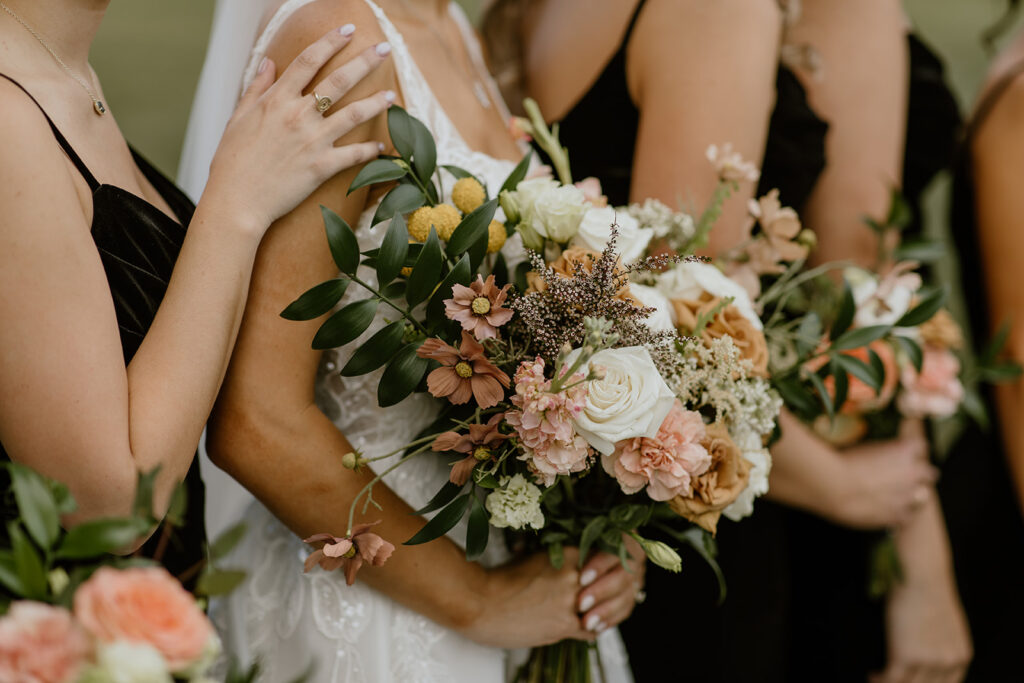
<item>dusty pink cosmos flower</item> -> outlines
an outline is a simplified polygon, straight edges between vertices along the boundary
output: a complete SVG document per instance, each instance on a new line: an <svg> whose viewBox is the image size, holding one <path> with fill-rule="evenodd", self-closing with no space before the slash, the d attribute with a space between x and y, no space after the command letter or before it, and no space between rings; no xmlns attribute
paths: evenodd
<svg viewBox="0 0 1024 683"><path fill-rule="evenodd" d="M595 177L589 177L575 183L575 186L582 191L586 202L596 208L605 208L608 204L608 198L603 193L602 187L599 179Z"/></svg>
<svg viewBox="0 0 1024 683"><path fill-rule="evenodd" d="M0 619L0 681L16 683L63 683L76 680L90 651L88 637L74 622L71 615L67 610L42 603L29 601L13 602L7 614Z"/></svg>
<svg viewBox="0 0 1024 683"><path fill-rule="evenodd" d="M591 451L585 439L577 434L571 420L583 411L587 394L587 385L583 382L557 393L551 393L551 380L544 378L544 360L538 356L534 362L522 361L516 375L516 394L509 399L519 409L506 414L506 421L515 428L524 449L520 459L526 461L538 479L548 486L553 484L557 476L585 470L589 466ZM585 377L578 372L567 384L574 384Z"/></svg>
<svg viewBox="0 0 1024 683"><path fill-rule="evenodd" d="M472 396L483 409L497 405L505 395L502 387L509 388L511 379L486 358L482 345L463 329L461 345L458 350L438 338L428 338L416 352L419 357L437 360L443 366L432 371L427 378L428 391L437 398L447 397L452 404L459 405L467 403Z"/></svg>
<svg viewBox="0 0 1024 683"><path fill-rule="evenodd" d="M444 432L437 437L432 445L432 451L452 451L467 454L467 457L453 464L449 479L454 485L463 486L478 463L488 460L492 457L493 447L510 437L499 432L499 426L506 416L502 412L491 417L486 424L469 424L469 434L463 434L453 431Z"/></svg>
<svg viewBox="0 0 1024 683"><path fill-rule="evenodd" d="M459 322L463 329L471 333L479 340L497 337L497 328L510 321L514 312L502 306L506 299L510 284L499 289L495 284L495 278L491 274L486 281L478 274L477 279L468 287L458 284L452 285L453 297L444 301L446 316L450 319Z"/></svg>
<svg viewBox="0 0 1024 683"><path fill-rule="evenodd" d="M376 567L382 566L395 550L394 545L368 530L381 522L380 521L356 526L348 537L340 538L324 532L304 539L305 543L313 545L322 544L308 556L305 562L305 571L309 573L316 564L326 571L333 571L344 566L345 581L350 586L354 584L356 575L364 562Z"/></svg>
<svg viewBox="0 0 1024 683"><path fill-rule="evenodd" d="M172 672L182 671L201 658L214 632L211 624L190 593L163 568L141 567L119 570L102 567L79 588L74 597L74 616L92 636L104 643L123 641L148 644L161 653Z"/></svg>
<svg viewBox="0 0 1024 683"><path fill-rule="evenodd" d="M677 399L654 438L640 437L621 441L615 444L615 450L610 456L602 456L602 465L609 475L614 476L625 493L634 494L645 488L650 498L657 501L667 501L679 496L692 496L692 480L706 472L711 464L711 456L701 442L705 438L706 429L700 414L685 409Z"/></svg>
<svg viewBox="0 0 1024 683"><path fill-rule="evenodd" d="M959 378L960 364L956 356L948 350L926 345L923 350L923 361L920 374L909 362L901 371L900 379L903 390L898 396L897 405L903 415L914 418L935 417L949 417L956 413L964 397L964 388Z"/></svg>

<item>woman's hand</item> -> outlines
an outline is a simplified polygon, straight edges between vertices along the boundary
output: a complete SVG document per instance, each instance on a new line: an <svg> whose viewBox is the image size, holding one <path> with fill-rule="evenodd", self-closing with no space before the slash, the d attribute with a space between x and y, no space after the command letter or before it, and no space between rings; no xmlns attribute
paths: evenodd
<svg viewBox="0 0 1024 683"><path fill-rule="evenodd" d="M589 559L580 575L581 590L578 597L577 609L581 615L581 622L587 631L599 633L624 621L630 616L643 589L646 569L646 556L640 544L628 535L624 539L629 557L628 568L624 567L617 556L607 553L598 553Z"/></svg>
<svg viewBox="0 0 1024 683"><path fill-rule="evenodd" d="M381 113L396 97L390 90L353 102L327 117L318 110L316 97L302 92L312 89L321 97L337 102L390 55L390 47L386 42L372 46L318 82L313 81L323 67L350 42L354 28L350 25L333 30L301 53L275 83L275 64L268 59L264 61L228 124L211 166L211 173L203 203L214 202L254 235L259 238L273 222L293 209L325 181L343 170L368 161L380 152L381 142L367 142L336 147L336 141L356 127Z"/></svg>

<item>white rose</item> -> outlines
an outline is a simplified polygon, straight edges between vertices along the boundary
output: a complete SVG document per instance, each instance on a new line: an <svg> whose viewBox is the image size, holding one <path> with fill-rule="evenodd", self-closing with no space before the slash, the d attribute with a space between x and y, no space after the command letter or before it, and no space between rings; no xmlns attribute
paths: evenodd
<svg viewBox="0 0 1024 683"><path fill-rule="evenodd" d="M657 288L670 299L681 299L698 300L704 291L716 297L732 298L732 304L758 331L763 329L762 323L755 310L748 294L742 286L729 278L713 265L700 262L682 262L658 277Z"/></svg>
<svg viewBox="0 0 1024 683"><path fill-rule="evenodd" d="M97 666L109 683L171 683L172 679L163 656L153 647L144 643L120 641L111 644L101 645L97 657Z"/></svg>
<svg viewBox="0 0 1024 683"><path fill-rule="evenodd" d="M770 452L763 445L762 440L755 430L745 426L740 426L731 431L731 435L735 442L742 452L742 457L752 465L749 474L748 485L735 501L723 510L723 514L732 521L739 521L753 513L754 503L756 498L768 492L769 486L768 480L772 464Z"/></svg>
<svg viewBox="0 0 1024 683"><path fill-rule="evenodd" d="M486 497L485 506L490 515L490 525L499 528L522 529L529 526L535 529L543 528L545 521L540 505L541 495L540 489L521 474L517 474L511 477L502 477L500 481L501 488L495 489Z"/></svg>
<svg viewBox="0 0 1024 683"><path fill-rule="evenodd" d="M605 456L613 453L615 442L636 437L654 437L675 401L675 397L656 367L647 349L641 346L603 350L592 356L591 364L604 368L604 379L590 381L583 411L574 420L577 432L593 447ZM577 349L569 355L566 363L570 366L581 350Z"/></svg>
<svg viewBox="0 0 1024 683"><path fill-rule="evenodd" d="M644 320L646 324L654 332L667 331L674 332L676 328L676 317L675 310L668 298L656 288L638 284L632 283L628 286L630 293L645 307L652 308L656 311Z"/></svg>
<svg viewBox="0 0 1024 683"><path fill-rule="evenodd" d="M879 283L874 274L859 268L849 267L844 270L844 277L850 286L857 309L853 323L855 327L863 327L879 325L893 325L908 311L914 298L915 290L898 284L894 286L885 298L877 298Z"/></svg>
<svg viewBox="0 0 1024 683"><path fill-rule="evenodd" d="M576 234L587 208L585 196L581 190L571 185L550 188L535 198L530 215L530 224L534 232L559 244L567 244Z"/></svg>
<svg viewBox="0 0 1024 683"><path fill-rule="evenodd" d="M574 240L574 245L585 247L597 252L603 252L611 236L611 225L618 224L618 236L616 248L624 263L631 263L642 257L654 233L652 228L640 228L639 222L624 209L616 209L611 207L589 209L584 216Z"/></svg>

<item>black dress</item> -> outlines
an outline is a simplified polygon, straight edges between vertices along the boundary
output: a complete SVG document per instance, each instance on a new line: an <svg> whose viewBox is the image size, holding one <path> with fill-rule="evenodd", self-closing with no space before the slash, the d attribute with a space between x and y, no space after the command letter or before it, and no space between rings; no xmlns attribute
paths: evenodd
<svg viewBox="0 0 1024 683"><path fill-rule="evenodd" d="M1012 485L992 396L985 397L993 423L988 433L972 424L951 450L938 486L950 536L960 595L969 620L975 653L966 681L981 683L1015 680L1020 676L1020 645L1024 640L1024 522ZM983 264L977 238L974 185L969 151L975 135L1004 92L1024 70L1024 61L1012 68L987 94L970 124L957 161L952 209L952 230L960 262L963 288L976 350L988 344L988 331L992 329L984 283Z"/></svg>
<svg viewBox="0 0 1024 683"><path fill-rule="evenodd" d="M116 314L125 364L130 363L152 323L165 292L195 207L176 186L133 150L132 154L139 169L174 212L177 221L137 195L115 186L99 183L40 105L53 132L56 141L89 185L93 202L91 233L106 274ZM188 502L185 524L179 528L165 531L171 535L162 562L177 576L203 557L203 489L197 462L193 462L186 479ZM165 529L158 529L141 553L151 557ZM31 94L12 78L0 75L20 88L39 106ZM0 442L0 459L9 460L8 455ZM5 521L13 513L3 509Z"/></svg>
<svg viewBox="0 0 1024 683"><path fill-rule="evenodd" d="M637 683L694 680L710 683L788 682L786 666L791 628L789 584L790 559L786 551L784 508L763 499L756 502L754 515L738 524L723 519L718 528L718 560L727 581L727 599L719 607L717 580L705 562L691 549L682 547L683 573L676 576L649 564L646 582L647 600L636 608L632 617L620 626ZM643 0L637 5L621 45L591 88L560 122L560 138L571 154L573 171L576 177L597 176L612 205L628 204L639 113L627 89L626 52L635 24L644 6ZM778 187L782 202L801 211L825 165L824 143L827 126L808 106L804 90L793 72L781 67L777 75L777 102L771 118L758 193ZM665 653L683 649L690 654L678 672L665 666Z"/></svg>

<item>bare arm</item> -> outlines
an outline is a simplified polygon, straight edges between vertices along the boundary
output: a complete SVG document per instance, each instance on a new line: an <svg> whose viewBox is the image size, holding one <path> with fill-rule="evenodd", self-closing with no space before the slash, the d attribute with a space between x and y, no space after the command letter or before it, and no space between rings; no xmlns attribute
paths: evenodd
<svg viewBox="0 0 1024 683"><path fill-rule="evenodd" d="M1024 362L1024 292L1019 284L1020 267L1024 260L1024 203L1018 182L1024 172L1024 157L1019 153L1024 147L1024 127L1020 123L1024 114L1024 81L1019 77L1002 97L976 138L973 149L974 177L979 237L990 316L995 327L1008 320L1011 325L1008 347L1012 358L1018 362ZM1024 513L1024 432L1019 427L1024 419L1024 382L1018 381L997 386L997 407L1007 457L1021 509Z"/></svg>
<svg viewBox="0 0 1024 683"><path fill-rule="evenodd" d="M68 522L129 512L138 473L162 467L156 490L157 515L163 512L173 490L186 473L226 367L247 294L249 274L261 235L272 219L286 211L322 179L375 153L376 147L338 150L331 145L340 133L316 118L301 117L299 89L348 39L333 31L271 90L275 70L272 63L258 77L230 123L212 169L210 185L190 227L161 307L130 366L125 369L111 295L68 165L39 111L14 87L4 85L5 118L12 122L2 131L0 251L0 383L9 399L0 410L0 436L10 457L68 484L80 507ZM277 172L289 177L285 184L268 182Z"/></svg>
<svg viewBox="0 0 1024 683"><path fill-rule="evenodd" d="M863 223L864 216L883 218L888 211L891 189L901 183L907 113L909 62L904 15L899 0L868 0L852 3L841 0L806 0L800 21L791 30L786 40L812 46L821 56L823 68L820 78L801 73L811 107L830 125L826 140L827 166L815 187L802 216L805 225L818 233L819 243L811 258L819 263L850 259L866 267L875 263L878 243L872 230Z"/></svg>
<svg viewBox="0 0 1024 683"><path fill-rule="evenodd" d="M716 174L704 155L708 145L730 143L746 160L761 164L775 95L776 72L782 19L775 0L650 0L643 10L628 49L629 86L641 112L630 197L635 201L654 196L671 206L692 202L699 211L707 204L717 183ZM727 204L721 219L712 232L708 253L714 254L733 247L743 241L747 203L757 188L748 182Z"/></svg>

